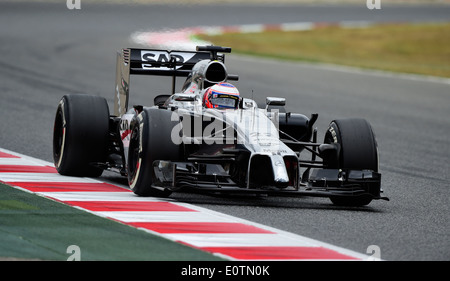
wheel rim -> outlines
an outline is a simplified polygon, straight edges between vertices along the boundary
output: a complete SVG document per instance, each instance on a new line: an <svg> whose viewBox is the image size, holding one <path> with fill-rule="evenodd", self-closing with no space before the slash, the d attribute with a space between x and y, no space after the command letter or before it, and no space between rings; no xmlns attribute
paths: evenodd
<svg viewBox="0 0 450 281"><path fill-rule="evenodd" d="M56 116L55 121L54 127L53 148L53 155L56 167L59 167L61 163L61 159L62 159L65 140L65 125L63 113L61 109L59 109Z"/></svg>
<svg viewBox="0 0 450 281"><path fill-rule="evenodd" d="M139 167L138 168L139 162L139 152L140 148L139 143L139 130L135 127L132 132L129 147L129 156L128 167L129 181L130 185L134 185L133 184L136 179L137 172Z"/></svg>

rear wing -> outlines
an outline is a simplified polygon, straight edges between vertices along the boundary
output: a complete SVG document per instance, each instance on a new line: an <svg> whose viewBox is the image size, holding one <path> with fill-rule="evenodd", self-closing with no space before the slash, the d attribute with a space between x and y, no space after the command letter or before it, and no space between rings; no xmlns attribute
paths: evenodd
<svg viewBox="0 0 450 281"><path fill-rule="evenodd" d="M211 45L204 47L197 47L198 51L173 51L150 49L142 49L128 48L117 51L116 71L115 100L114 115L120 116L126 113L128 107L129 95L130 75L148 75L171 76L175 79L175 77L187 77L196 63L202 60L209 59L220 59L223 63L224 56L218 56L215 51L210 50ZM227 52L225 48L217 51Z"/></svg>

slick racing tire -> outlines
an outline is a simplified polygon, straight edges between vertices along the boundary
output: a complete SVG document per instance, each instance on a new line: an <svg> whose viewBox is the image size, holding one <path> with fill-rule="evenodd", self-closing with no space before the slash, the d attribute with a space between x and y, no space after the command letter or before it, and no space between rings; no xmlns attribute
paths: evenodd
<svg viewBox="0 0 450 281"><path fill-rule="evenodd" d="M106 159L109 133L109 110L107 102L105 98L97 96L78 94L71 94L63 96L57 108L54 125L53 142L53 157L56 169L61 175L74 176L99 177L104 170L93 165L95 163L104 163Z"/></svg>
<svg viewBox="0 0 450 281"><path fill-rule="evenodd" d="M143 110L131 124L131 135L129 147L127 166L128 181L131 189L136 195L143 196L168 197L172 191L152 185L153 181L153 162L157 160L162 160L175 161L180 160L181 150L179 145L174 143L171 139L171 134L176 122L171 121L171 111L155 108L144 108Z"/></svg>
<svg viewBox="0 0 450 281"><path fill-rule="evenodd" d="M342 119L332 121L325 135L324 143L334 143L338 144L339 150L339 157L337 163L333 163L330 168L364 170L371 170L378 173L378 153L376 140L371 125L364 119ZM330 198L333 203L337 205L354 206L361 206L369 204L372 200L371 196L365 197L332 197Z"/></svg>

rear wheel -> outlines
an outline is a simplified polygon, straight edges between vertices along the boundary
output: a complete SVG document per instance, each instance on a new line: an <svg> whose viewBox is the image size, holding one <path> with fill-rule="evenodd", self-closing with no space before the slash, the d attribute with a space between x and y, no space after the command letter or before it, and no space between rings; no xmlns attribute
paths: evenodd
<svg viewBox="0 0 450 281"><path fill-rule="evenodd" d="M180 146L174 143L171 139L172 128L177 124L171 121L171 112L165 110L153 108L145 108L131 124L131 136L128 155L127 169L129 186L135 194L142 196L147 196L166 197L170 195L171 191L152 186L153 170L153 162L157 160L168 160L173 161L180 160Z"/></svg>
<svg viewBox="0 0 450 281"><path fill-rule="evenodd" d="M376 140L371 125L364 119L342 119L338 120L332 121L325 136L324 143L334 143L338 144L339 150L339 157L337 162L329 163L331 168L361 170L371 170L378 173L378 153ZM330 198L333 203L337 205L360 206L369 204L372 200L371 196L365 197L332 197Z"/></svg>
<svg viewBox="0 0 450 281"><path fill-rule="evenodd" d="M109 130L109 109L106 99L96 96L78 94L64 95L57 108L54 125L53 142L53 156L56 169L60 174L70 176L78 176L97 177L101 175L103 170L91 164L98 162L105 162L107 155L107 150Z"/></svg>

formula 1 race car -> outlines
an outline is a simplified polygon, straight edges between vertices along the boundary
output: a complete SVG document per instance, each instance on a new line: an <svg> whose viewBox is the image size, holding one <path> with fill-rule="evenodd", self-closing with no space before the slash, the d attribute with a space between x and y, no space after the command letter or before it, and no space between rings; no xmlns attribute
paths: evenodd
<svg viewBox="0 0 450 281"><path fill-rule="evenodd" d="M204 106L204 92L216 85L238 80L238 76L228 73L224 63L225 53L231 53L231 48L215 46L199 46L196 51L173 51L129 48L120 50L117 55L114 114L110 115L106 98L81 94L63 96L57 108L54 126L53 153L56 169L61 175L97 177L105 170L114 171L128 178L129 187L136 195L166 197L176 191L236 194L258 194L266 196L306 196L329 197L334 204L357 206L367 205L374 199L389 199L381 196L381 175L378 171L378 157L377 144L370 124L365 119L344 119L331 121L322 143L317 142L317 130L313 126L319 114L313 114L309 117L298 113L285 112L285 98L267 97L265 106L259 107L255 100L216 92L211 96L214 106L210 108ZM130 74L172 76L172 93L154 97L154 106L135 105L128 109ZM187 77L180 93L176 89L176 77Z"/></svg>

